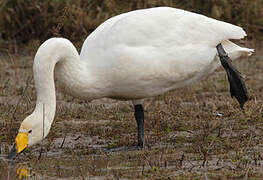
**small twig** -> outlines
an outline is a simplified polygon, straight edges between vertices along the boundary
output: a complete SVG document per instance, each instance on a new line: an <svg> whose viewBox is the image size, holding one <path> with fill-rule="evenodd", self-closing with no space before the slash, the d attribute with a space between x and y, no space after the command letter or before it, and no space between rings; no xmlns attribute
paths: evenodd
<svg viewBox="0 0 263 180"><path fill-rule="evenodd" d="M245 147L244 151L247 152L247 150L252 146L250 146L253 136L253 132L254 131L250 130L250 135L249 140L246 147Z"/></svg>
<svg viewBox="0 0 263 180"><path fill-rule="evenodd" d="M146 136L144 132L144 137L143 150L144 151L145 151L147 147L148 150L150 150L150 144L149 146L148 141L147 134Z"/></svg>
<svg viewBox="0 0 263 180"><path fill-rule="evenodd" d="M11 55L9 51L7 51L7 53L11 62L12 63L15 75L15 79L16 83L15 83L16 85L18 80L17 76L18 72L17 74L17 67L14 60L13 56Z"/></svg>
<svg viewBox="0 0 263 180"><path fill-rule="evenodd" d="M144 163L142 166L142 175L144 175Z"/></svg>
<svg viewBox="0 0 263 180"><path fill-rule="evenodd" d="M31 76L29 77L28 78L26 82L26 86L23 91L21 97L18 101L16 105L12 114L12 119L16 118L15 117L15 114L20 103L24 97L24 95L26 91L29 86L30 81L34 78Z"/></svg>
<svg viewBox="0 0 263 180"><path fill-rule="evenodd" d="M207 169L204 174L205 178L205 180L209 180L209 178L207 174Z"/></svg>
<svg viewBox="0 0 263 180"><path fill-rule="evenodd" d="M42 155L43 149L41 146L40 152L38 158L38 162L40 160Z"/></svg>
<svg viewBox="0 0 263 180"><path fill-rule="evenodd" d="M183 153L180 160L179 159L180 165L182 167L185 156Z"/></svg>
<svg viewBox="0 0 263 180"><path fill-rule="evenodd" d="M82 137L80 136L78 136L78 137L74 139L76 141Z"/></svg>
<svg viewBox="0 0 263 180"><path fill-rule="evenodd" d="M65 136L61 144L60 148L63 148L64 142L65 142L66 136ZM79 135L79 137L80 137L80 136Z"/></svg>
<svg viewBox="0 0 263 180"><path fill-rule="evenodd" d="M45 129L44 123L45 119L45 104L43 102L43 140L45 136L45 131L44 133Z"/></svg>
<svg viewBox="0 0 263 180"><path fill-rule="evenodd" d="M158 166L161 167L162 167L163 157L164 151L162 150L160 155L159 156Z"/></svg>
<svg viewBox="0 0 263 180"><path fill-rule="evenodd" d="M189 167L191 168L187 171L190 172L191 172L194 167L196 167L196 165L195 165L189 160L188 159L188 163L192 165L192 167Z"/></svg>
<svg viewBox="0 0 263 180"><path fill-rule="evenodd" d="M245 179L247 180L248 179L248 175L250 168L249 166L248 169L246 173Z"/></svg>
<svg viewBox="0 0 263 180"><path fill-rule="evenodd" d="M45 113L45 106L43 102L43 137L42 141L44 138L44 127ZM42 155L43 149L43 148L42 146L40 152L38 159L39 161Z"/></svg>
<svg viewBox="0 0 263 180"><path fill-rule="evenodd" d="M143 155L147 163L150 167L152 170L153 166L148 157L143 153Z"/></svg>

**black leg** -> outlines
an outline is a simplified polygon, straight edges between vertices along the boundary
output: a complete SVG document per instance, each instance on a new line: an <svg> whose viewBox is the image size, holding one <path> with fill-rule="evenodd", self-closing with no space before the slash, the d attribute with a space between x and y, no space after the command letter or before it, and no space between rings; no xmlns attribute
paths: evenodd
<svg viewBox="0 0 263 180"><path fill-rule="evenodd" d="M220 44L216 46L218 52L221 63L227 73L228 79L229 80L231 97L235 97L238 101L240 105L240 106L243 110L243 107L244 103L248 100L248 96L247 89L240 72L232 65L231 60L228 55L223 48L221 44Z"/></svg>
<svg viewBox="0 0 263 180"><path fill-rule="evenodd" d="M135 111L134 113L137 124L138 132L138 145L136 146L123 147L113 148L107 149L109 148L104 149L105 152L117 152L121 151L124 152L128 151L141 150L143 148L144 142L144 110L142 105L140 104L136 105L134 105L134 109Z"/></svg>
<svg viewBox="0 0 263 180"><path fill-rule="evenodd" d="M142 148L143 148L144 138L144 110L142 105L140 104L138 105L134 105L134 107L135 113L134 113L137 124L138 132L138 146Z"/></svg>

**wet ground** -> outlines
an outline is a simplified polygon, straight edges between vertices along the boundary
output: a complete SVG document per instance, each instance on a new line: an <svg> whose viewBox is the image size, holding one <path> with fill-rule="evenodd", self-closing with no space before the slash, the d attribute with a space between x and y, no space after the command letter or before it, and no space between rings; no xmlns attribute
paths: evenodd
<svg viewBox="0 0 263 180"><path fill-rule="evenodd" d="M146 118L145 123L145 130L146 140L149 146L145 150L122 152L124 151L111 152L105 151L108 149L131 146L136 144L137 138L137 129L133 114L133 108L131 102L118 101L107 99L96 100L91 102L76 99L63 93L63 91L57 82L57 110L55 119L48 137L40 143L28 149L15 161L7 161L7 154L12 145L17 131L22 120L34 110L36 96L32 76L33 55L18 55L3 53L0 58L0 179L14 179L18 178L41 179L146 179L263 179L263 116L262 112L263 104L263 47L259 44L249 43L247 46L257 49L252 57L240 59L234 63L244 76L251 99L245 106L244 112L240 109L236 100L231 99L226 75L221 67L213 75L190 87L179 89L145 101Z"/></svg>

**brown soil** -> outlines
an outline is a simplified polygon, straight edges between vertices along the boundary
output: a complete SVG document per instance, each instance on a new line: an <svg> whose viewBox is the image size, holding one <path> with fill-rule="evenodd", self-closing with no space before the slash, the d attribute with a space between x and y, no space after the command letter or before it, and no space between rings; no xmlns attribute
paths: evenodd
<svg viewBox="0 0 263 180"><path fill-rule="evenodd" d="M234 63L243 74L246 82L251 99L245 106L245 110L241 111L237 102L230 97L227 78L222 68L218 69L213 75L190 87L180 89L145 101L146 116L145 133L149 148L141 151L119 152L105 152L104 148L124 147L136 144L136 123L134 119L132 103L128 102L103 99L91 102L75 99L63 93L61 89L57 83L57 110L56 117L49 135L43 142L34 146L21 155L17 161L13 162L7 160L8 149L13 144L14 138L21 122L34 108L36 97L32 76L33 55L15 55L1 54L0 59L0 174L0 179L13 178L26 171L32 179L132 179L238 179L259 179L263 178L263 118L262 114L263 94L263 61L262 57L263 49L260 43L255 44L251 43L245 46L256 48L256 52L252 57L240 59Z"/></svg>

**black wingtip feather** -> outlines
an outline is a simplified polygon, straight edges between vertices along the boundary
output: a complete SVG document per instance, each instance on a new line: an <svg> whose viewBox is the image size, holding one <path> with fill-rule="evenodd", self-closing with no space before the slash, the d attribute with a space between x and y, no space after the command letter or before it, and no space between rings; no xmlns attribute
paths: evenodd
<svg viewBox="0 0 263 180"><path fill-rule="evenodd" d="M243 109L245 102L248 101L248 94L246 86L242 76L241 77L241 73L232 65L231 60L228 56L226 52L224 50L221 44L220 43L217 47L221 63L227 73L228 79L229 80L231 97L235 97L239 103L240 104L240 108Z"/></svg>

